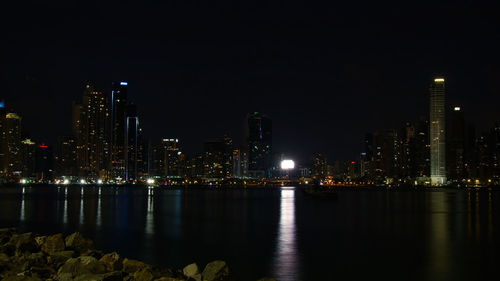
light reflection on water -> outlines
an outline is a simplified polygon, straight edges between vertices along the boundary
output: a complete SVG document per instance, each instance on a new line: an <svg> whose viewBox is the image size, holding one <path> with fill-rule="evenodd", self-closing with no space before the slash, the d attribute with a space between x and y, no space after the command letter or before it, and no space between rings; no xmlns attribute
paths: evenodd
<svg viewBox="0 0 500 281"><path fill-rule="evenodd" d="M289 281L290 280L299 280L298 273L299 267L298 252L296 240L295 209L295 188L283 188L281 191L280 206L279 227L277 241L276 251L274 259L273 274L272 276L279 276L279 280Z"/></svg>
<svg viewBox="0 0 500 281"><path fill-rule="evenodd" d="M118 251L126 257L144 260L150 263L178 268L195 261L201 266L215 259L225 259L241 280L255 280L264 276L274 277L278 280L361 280L383 276L388 280L488 280L500 275L500 269L493 265L500 263L499 235L500 231L500 190L438 190L411 192L357 191L346 190L340 191L338 200L319 200L304 197L298 188L218 190L129 187L63 186L59 187L27 186L22 188L0 188L0 227L15 226L25 230L44 234L79 231L95 239L98 246L106 251Z"/></svg>
<svg viewBox="0 0 500 281"><path fill-rule="evenodd" d="M154 234L154 187L149 185L148 190L147 207L146 220L145 229L145 233L150 236Z"/></svg>

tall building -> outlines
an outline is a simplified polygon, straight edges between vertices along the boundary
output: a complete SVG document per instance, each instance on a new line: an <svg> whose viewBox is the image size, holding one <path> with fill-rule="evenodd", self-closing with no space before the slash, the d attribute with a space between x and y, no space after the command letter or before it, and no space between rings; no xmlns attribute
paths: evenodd
<svg viewBox="0 0 500 281"><path fill-rule="evenodd" d="M465 123L462 108L458 106L454 106L451 112L450 124L448 126L447 134L446 138L447 142L446 149L447 149L446 156L448 179L456 181L461 181L466 178L465 167Z"/></svg>
<svg viewBox="0 0 500 281"><path fill-rule="evenodd" d="M208 140L204 142L204 153L203 157L204 177L211 180L219 180L228 177L228 173L231 173L232 169L232 164L230 169L228 172L226 164L227 162L232 163L230 159L228 161L227 156L228 146L227 144L228 142L226 138L222 138L218 139L214 139Z"/></svg>
<svg viewBox="0 0 500 281"><path fill-rule="evenodd" d="M233 171L232 176L238 178L244 178L248 177L248 148L245 146L242 146L238 147L234 147L233 150L232 160L233 164Z"/></svg>
<svg viewBox="0 0 500 281"><path fill-rule="evenodd" d="M135 105L130 105L127 107L126 122L126 131L125 158L125 181L137 181L138 179L138 140L139 124L139 120L137 114L137 110Z"/></svg>
<svg viewBox="0 0 500 281"><path fill-rule="evenodd" d="M162 175L168 178L177 178L181 177L183 173L181 165L181 156L182 152L180 151L179 144L179 140L175 138L165 138L162 140L163 150L163 157L164 169Z"/></svg>
<svg viewBox="0 0 500 281"><path fill-rule="evenodd" d="M67 177L74 177L78 176L77 155L77 147L75 139L73 136L61 136L58 138L57 153L57 175Z"/></svg>
<svg viewBox="0 0 500 281"><path fill-rule="evenodd" d="M6 117L5 113L4 102L0 100L0 182L5 179L7 171L7 144L6 140L5 121L5 117Z"/></svg>
<svg viewBox="0 0 500 281"><path fill-rule="evenodd" d="M23 178L30 179L35 179L36 177L36 144L30 139L24 139L21 143L21 150L22 174Z"/></svg>
<svg viewBox="0 0 500 281"><path fill-rule="evenodd" d="M316 179L321 180L325 179L327 176L327 159L326 154L322 153L317 153L313 155L313 162L312 177Z"/></svg>
<svg viewBox="0 0 500 281"><path fill-rule="evenodd" d="M15 113L6 113L3 123L4 137L3 135L4 145L3 143L5 156L4 169L5 176L8 180L15 181L19 179L22 173L21 143L22 139L21 138L21 117Z"/></svg>
<svg viewBox="0 0 500 281"><path fill-rule="evenodd" d="M53 178L53 157L52 150L50 146L44 144L36 145L36 152L35 154L36 158L35 160L37 181L42 182L50 182Z"/></svg>
<svg viewBox="0 0 500 281"><path fill-rule="evenodd" d="M431 168L431 185L442 185L446 184L446 168L445 151L446 147L445 132L445 82L444 78L435 78L429 89L430 93L430 136Z"/></svg>
<svg viewBox="0 0 500 281"><path fill-rule="evenodd" d="M82 155L83 157L85 176L93 180L104 179L108 178L107 172L109 156L109 146L106 129L109 115L105 96L103 92L96 91L93 86L87 85L83 95L81 118L82 134L81 144L84 151Z"/></svg>
<svg viewBox="0 0 500 281"><path fill-rule="evenodd" d="M267 115L257 112L247 114L246 121L246 127L245 134L249 151L249 174L253 177L267 177L268 174L272 165L272 120Z"/></svg>
<svg viewBox="0 0 500 281"><path fill-rule="evenodd" d="M127 92L128 82L114 82L112 85L110 114L111 118L110 134L111 152L111 161L112 179L125 179L126 136L127 98Z"/></svg>

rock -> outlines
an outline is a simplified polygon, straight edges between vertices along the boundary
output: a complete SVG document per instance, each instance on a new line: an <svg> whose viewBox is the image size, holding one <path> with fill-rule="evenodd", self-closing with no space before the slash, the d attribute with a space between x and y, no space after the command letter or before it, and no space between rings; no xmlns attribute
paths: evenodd
<svg viewBox="0 0 500 281"><path fill-rule="evenodd" d="M29 271L32 275L32 276L35 275L41 278L46 279L52 276L55 272L55 270L47 266L41 267L34 266L30 268Z"/></svg>
<svg viewBox="0 0 500 281"><path fill-rule="evenodd" d="M85 252L80 252L81 256L91 256L99 260L104 254L104 252L103 251L91 249L92 250L88 250Z"/></svg>
<svg viewBox="0 0 500 281"><path fill-rule="evenodd" d="M185 277L191 278L200 273L199 270L198 265L195 263L191 263L193 264L188 265L183 268L183 273Z"/></svg>
<svg viewBox="0 0 500 281"><path fill-rule="evenodd" d="M73 279L75 281L103 281L104 279L104 274L83 274L85 275L78 276Z"/></svg>
<svg viewBox="0 0 500 281"><path fill-rule="evenodd" d="M5 262L9 262L9 257L8 255L4 253L0 253L0 263Z"/></svg>
<svg viewBox="0 0 500 281"><path fill-rule="evenodd" d="M125 258L123 261L123 267L122 271L131 274L141 270L145 268L150 268L150 266L142 262L135 260Z"/></svg>
<svg viewBox="0 0 500 281"><path fill-rule="evenodd" d="M77 252L84 253L94 248L92 240L84 238L79 232L77 232L70 235L65 239L66 247L72 250L79 251Z"/></svg>
<svg viewBox="0 0 500 281"><path fill-rule="evenodd" d="M58 234L46 237L44 242L41 247L41 250L46 253L51 254L65 250L65 245L62 234Z"/></svg>
<svg viewBox="0 0 500 281"><path fill-rule="evenodd" d="M35 266L42 267L46 265L47 265L47 261L46 256L41 252L37 252L39 253L32 253L28 256L26 256L27 266L32 267L30 266Z"/></svg>
<svg viewBox="0 0 500 281"><path fill-rule="evenodd" d="M10 261L9 256L4 253L0 253L0 273L4 272L6 269L10 268Z"/></svg>
<svg viewBox="0 0 500 281"><path fill-rule="evenodd" d="M105 274L103 280L104 281L122 281L123 279L123 272L119 271L113 271L115 272L110 272Z"/></svg>
<svg viewBox="0 0 500 281"><path fill-rule="evenodd" d="M38 236L34 238L36 243L37 243L38 247L41 247L46 240L47 238L47 236Z"/></svg>
<svg viewBox="0 0 500 281"><path fill-rule="evenodd" d="M139 281L151 281L155 278L154 277L149 268L144 268L138 271L137 271L133 274L134 280Z"/></svg>
<svg viewBox="0 0 500 281"><path fill-rule="evenodd" d="M204 281L214 281L225 280L228 278L229 274L229 269L227 265L224 261L223 261L218 260L208 263L203 271L202 276L202 277Z"/></svg>
<svg viewBox="0 0 500 281"><path fill-rule="evenodd" d="M17 233L17 230L14 228L1 228L0 231L0 245L2 245L8 242L13 234Z"/></svg>
<svg viewBox="0 0 500 281"><path fill-rule="evenodd" d="M158 267L153 267L151 271L155 279L163 277L179 278L183 277L182 271L175 271L171 269Z"/></svg>
<svg viewBox="0 0 500 281"><path fill-rule="evenodd" d="M16 248L16 254L19 255L28 252L36 252L38 247L34 239L34 237L32 233L26 233L22 234L13 234L11 238L7 244L12 245Z"/></svg>
<svg viewBox="0 0 500 281"><path fill-rule="evenodd" d="M119 255L118 253L114 252L113 253L109 253L104 255L99 261L105 264L107 270L110 271L114 271L121 270L123 267L123 260Z"/></svg>
<svg viewBox="0 0 500 281"><path fill-rule="evenodd" d="M23 276L10 276L1 280L6 281L41 281L43 280L37 277Z"/></svg>
<svg viewBox="0 0 500 281"><path fill-rule="evenodd" d="M53 254L47 257L47 262L52 265L54 265L57 269L69 259L75 256L75 252L73 251L59 251L61 252L56 252Z"/></svg>
<svg viewBox="0 0 500 281"><path fill-rule="evenodd" d="M82 257L68 259L61 268L59 268L57 275L57 280L67 280L67 278L72 278L86 274L104 274L106 270L104 265L100 263L97 259L87 256Z"/></svg>

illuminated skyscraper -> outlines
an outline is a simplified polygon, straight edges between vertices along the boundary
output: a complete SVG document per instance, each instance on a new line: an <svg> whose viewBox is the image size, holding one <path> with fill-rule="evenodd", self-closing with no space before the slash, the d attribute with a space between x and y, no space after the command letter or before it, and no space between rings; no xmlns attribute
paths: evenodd
<svg viewBox="0 0 500 281"><path fill-rule="evenodd" d="M245 133L249 151L249 174L253 177L266 177L271 167L272 139L272 121L268 116L257 112L247 114L246 123L246 128Z"/></svg>
<svg viewBox="0 0 500 281"><path fill-rule="evenodd" d="M445 145L445 82L444 78L435 78L430 87L430 129L431 161L431 185L442 185L446 184L446 178Z"/></svg>
<svg viewBox="0 0 500 281"><path fill-rule="evenodd" d="M5 158L4 169L6 178L12 180L17 180L21 175L22 170L21 155L21 117L15 113L7 113L3 121L3 128L4 132L3 140L6 142L3 144L4 148Z"/></svg>
<svg viewBox="0 0 500 281"><path fill-rule="evenodd" d="M106 133L106 124L108 121L108 114L106 103L106 99L104 93L95 90L91 85L87 85L83 94L82 102L81 106L75 105L73 108L73 114L79 117L79 121L74 121L73 128L77 135L78 165L82 176L86 176L93 180L106 179L107 163L109 155L108 151L109 147L108 139Z"/></svg>
<svg viewBox="0 0 500 281"><path fill-rule="evenodd" d="M110 135L111 149L111 166L113 179L125 179L125 158L127 154L126 149L126 132L127 98L127 90L128 82L115 82L112 84L111 101L111 131Z"/></svg>
<svg viewBox="0 0 500 281"><path fill-rule="evenodd" d="M138 173L138 140L139 124L139 120L137 114L137 110L135 105L127 106L126 122L125 155L125 181L137 181Z"/></svg>

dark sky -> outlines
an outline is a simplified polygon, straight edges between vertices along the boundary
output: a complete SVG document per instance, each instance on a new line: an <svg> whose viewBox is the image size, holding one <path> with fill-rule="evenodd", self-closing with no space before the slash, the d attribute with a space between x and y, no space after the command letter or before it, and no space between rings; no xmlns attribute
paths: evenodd
<svg viewBox="0 0 500 281"><path fill-rule="evenodd" d="M201 151L203 139L228 133L240 144L243 140L243 120L247 112L262 111L270 115L274 123L274 150L305 158L315 151L326 151L330 159L351 159L357 157L365 133L376 129L398 128L405 122L427 114L428 86L434 75L444 75L447 80L447 93L450 103L460 103L465 108L467 121L477 123L480 129L485 129L500 118L498 109L500 100L500 37L498 10L493 2L447 3L412 1L384 4L377 1L347 1L343 4L330 2L320 4L309 1L182 1L67 1L60 3L49 1L17 1L0 9L1 39L0 98L23 115L23 122L33 138L55 144L56 135L70 134L71 101L80 98L86 82L90 81L108 94L112 80L129 81L129 98L138 105L144 130L154 141L164 137L178 137L188 153Z"/></svg>

